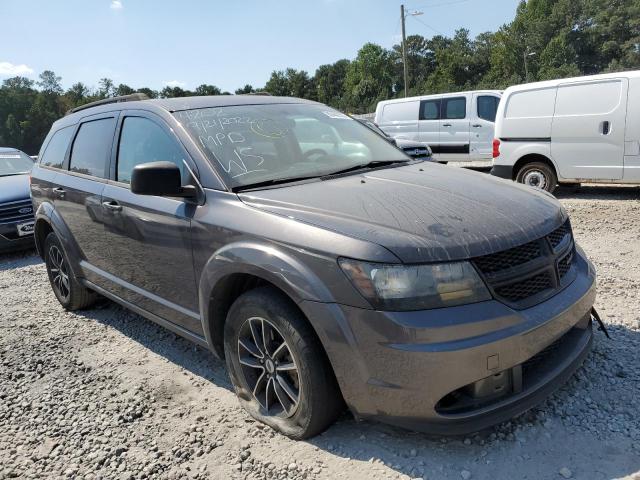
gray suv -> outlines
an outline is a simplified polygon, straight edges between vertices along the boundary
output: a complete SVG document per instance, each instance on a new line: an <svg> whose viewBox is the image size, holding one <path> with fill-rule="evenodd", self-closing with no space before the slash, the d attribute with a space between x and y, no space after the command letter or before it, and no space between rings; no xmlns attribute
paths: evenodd
<svg viewBox="0 0 640 480"><path fill-rule="evenodd" d="M456 434L479 430L525 411L567 380L588 353L592 341L591 312L595 297L595 271L574 240L566 210L549 194L484 175L409 158L367 127L326 105L292 98L231 96L142 100L134 96L78 108L53 125L33 170L31 189L36 214L35 239L57 299L68 310L87 309L100 294L212 351L225 361L241 405L254 417L293 438L309 438L329 426L347 405L357 418L367 418L434 433Z"/></svg>

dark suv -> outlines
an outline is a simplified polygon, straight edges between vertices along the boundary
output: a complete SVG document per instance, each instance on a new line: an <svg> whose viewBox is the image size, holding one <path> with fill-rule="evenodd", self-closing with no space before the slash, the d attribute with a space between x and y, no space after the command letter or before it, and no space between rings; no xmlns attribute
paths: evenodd
<svg viewBox="0 0 640 480"><path fill-rule="evenodd" d="M241 404L257 419L294 438L310 437L328 427L346 404L357 418L370 418L439 434L476 431L526 410L564 382L582 362L592 342L591 313L595 297L595 271L574 241L566 211L549 194L488 176L411 159L368 128L330 107L299 99L255 96L221 96L129 101L125 98L76 110L53 125L32 175L32 194L36 211L35 239L56 296L66 310L85 309L99 293L224 357Z"/></svg>

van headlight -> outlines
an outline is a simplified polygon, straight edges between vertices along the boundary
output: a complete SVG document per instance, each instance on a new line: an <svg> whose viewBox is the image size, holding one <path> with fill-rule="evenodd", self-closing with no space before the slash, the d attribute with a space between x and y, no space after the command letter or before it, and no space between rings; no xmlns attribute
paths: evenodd
<svg viewBox="0 0 640 480"><path fill-rule="evenodd" d="M486 301L492 298L487 288L470 262L461 262L421 265L395 265L370 263L347 259L339 259L339 265L357 289L376 309L391 311L406 311L438 308Z"/></svg>

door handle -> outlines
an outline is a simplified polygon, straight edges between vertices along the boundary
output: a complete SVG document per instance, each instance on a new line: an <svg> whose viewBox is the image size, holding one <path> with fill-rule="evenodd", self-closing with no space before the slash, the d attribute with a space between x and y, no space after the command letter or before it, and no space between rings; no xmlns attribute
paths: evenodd
<svg viewBox="0 0 640 480"><path fill-rule="evenodd" d="M601 124L601 131L603 135L608 135L610 132L610 122L608 121L603 121Z"/></svg>
<svg viewBox="0 0 640 480"><path fill-rule="evenodd" d="M480 128L483 126L479 124L475 124L471 126L474 128Z"/></svg>
<svg viewBox="0 0 640 480"><path fill-rule="evenodd" d="M450 127L453 125L449 124L444 124L441 126L446 127Z"/></svg>
<svg viewBox="0 0 640 480"><path fill-rule="evenodd" d="M63 198L64 197L66 192L63 188L59 187L53 188L53 193L57 195L59 198Z"/></svg>
<svg viewBox="0 0 640 480"><path fill-rule="evenodd" d="M122 206L117 203L118 202L112 201L102 202L103 207L104 207L114 212L118 212L122 210Z"/></svg>

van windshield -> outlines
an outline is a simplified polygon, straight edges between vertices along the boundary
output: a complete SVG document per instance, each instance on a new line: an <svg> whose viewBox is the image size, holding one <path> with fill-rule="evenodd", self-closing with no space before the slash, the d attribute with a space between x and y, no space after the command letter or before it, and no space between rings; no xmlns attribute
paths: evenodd
<svg viewBox="0 0 640 480"><path fill-rule="evenodd" d="M272 181L283 181L322 176L368 164L410 161L409 157L370 129L351 118L326 106L313 104L271 104L267 105L246 105L198 109L174 112L175 117L201 147L212 163L226 176L226 180L235 188Z"/></svg>

